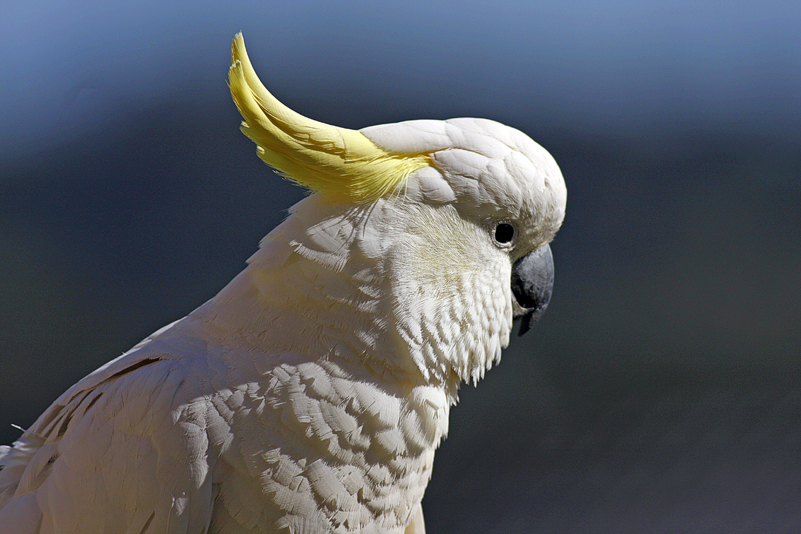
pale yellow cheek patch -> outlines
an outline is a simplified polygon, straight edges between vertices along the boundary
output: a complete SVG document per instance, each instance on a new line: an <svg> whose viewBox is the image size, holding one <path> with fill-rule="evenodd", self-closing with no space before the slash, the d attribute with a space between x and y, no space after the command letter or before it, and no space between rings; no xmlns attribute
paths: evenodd
<svg viewBox="0 0 801 534"><path fill-rule="evenodd" d="M454 208L447 206L436 209L422 209L412 224L405 230L410 240L406 261L409 275L423 287L437 290L440 294L447 293L461 286L466 278L487 268L487 263L497 261L493 250L488 249L489 243L482 229L460 217Z"/></svg>

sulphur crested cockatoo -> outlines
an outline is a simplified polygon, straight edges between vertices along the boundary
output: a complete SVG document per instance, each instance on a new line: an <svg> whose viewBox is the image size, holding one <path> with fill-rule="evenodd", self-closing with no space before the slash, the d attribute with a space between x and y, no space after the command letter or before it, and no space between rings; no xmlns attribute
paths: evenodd
<svg viewBox="0 0 801 534"><path fill-rule="evenodd" d="M258 145L258 155L273 168L313 193L290 209L289 217L265 237L245 269L215 297L78 382L54 402L13 446L0 449L0 533L56 533L161 534L174 533L396 533L424 531L420 502L431 474L434 451L448 431L449 410L463 381L478 380L500 357L517 317L524 332L550 299L553 269L549 246L565 213L566 189L558 166L546 151L518 130L485 119L421 120L349 130L312 121L283 106L260 84L238 34L233 43L229 81L231 93L244 119L241 130Z"/></svg>

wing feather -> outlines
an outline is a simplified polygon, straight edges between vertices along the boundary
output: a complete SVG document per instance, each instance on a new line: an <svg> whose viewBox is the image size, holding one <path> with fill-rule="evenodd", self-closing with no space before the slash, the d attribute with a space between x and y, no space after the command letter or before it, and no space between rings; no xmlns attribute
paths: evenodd
<svg viewBox="0 0 801 534"><path fill-rule="evenodd" d="M127 353L86 377L61 396L13 446L0 451L0 492L0 524L16 526L12 531L36 534L98 532L120 534L170 533L177 534L206 532L210 522L214 492L211 473L215 455L210 455L206 427L208 410L213 407L203 386L208 380L199 378L205 371L205 352L195 337L182 335L181 327L161 330Z"/></svg>

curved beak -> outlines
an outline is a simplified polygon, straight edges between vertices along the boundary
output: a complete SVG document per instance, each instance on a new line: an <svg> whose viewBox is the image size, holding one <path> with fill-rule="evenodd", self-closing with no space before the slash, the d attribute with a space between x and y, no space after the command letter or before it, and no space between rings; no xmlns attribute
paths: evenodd
<svg viewBox="0 0 801 534"><path fill-rule="evenodd" d="M514 319L521 320L518 336L524 335L543 314L550 300L554 281L554 269L553 258L550 246L546 244L517 260L513 265L511 286L514 297L513 305Z"/></svg>

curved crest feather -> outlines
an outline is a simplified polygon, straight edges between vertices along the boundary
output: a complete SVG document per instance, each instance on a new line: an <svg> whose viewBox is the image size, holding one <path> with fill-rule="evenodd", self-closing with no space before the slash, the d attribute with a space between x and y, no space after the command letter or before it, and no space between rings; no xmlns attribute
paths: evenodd
<svg viewBox="0 0 801 534"><path fill-rule="evenodd" d="M242 34L238 33L232 42L232 64L229 71L229 85L233 99L244 119L241 128L242 132L258 145L257 153L260 158L284 176L309 189L360 202L374 200L395 191L411 173L430 164L430 158L425 154L404 154L390 153L379 147L359 131L328 125L302 116L279 102L261 83L247 55Z"/></svg>

